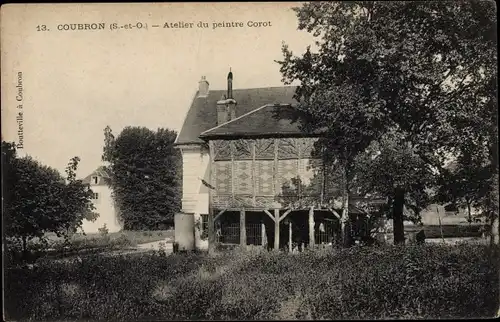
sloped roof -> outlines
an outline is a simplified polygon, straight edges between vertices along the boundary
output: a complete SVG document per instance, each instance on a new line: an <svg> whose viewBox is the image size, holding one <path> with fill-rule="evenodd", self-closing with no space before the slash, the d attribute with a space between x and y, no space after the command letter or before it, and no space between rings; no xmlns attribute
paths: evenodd
<svg viewBox="0 0 500 322"><path fill-rule="evenodd" d="M300 121L297 117L297 113L292 105L265 105L223 124L204 132L199 136L202 138L210 138L234 136L240 137L265 136L269 136L276 137L283 136L304 135L304 131L301 130Z"/></svg>
<svg viewBox="0 0 500 322"><path fill-rule="evenodd" d="M104 166L100 166L90 174L83 179L82 180L83 183L88 184L103 186L107 185L106 180L98 180L98 184L91 183L91 178L96 176L100 178L109 179L110 177L105 167Z"/></svg>
<svg viewBox="0 0 500 322"><path fill-rule="evenodd" d="M224 90L210 90L207 97L198 97L197 93L187 114L180 132L176 140L176 144L197 144L205 142L199 137L201 133L217 126L217 102L228 91ZM296 86L284 86L280 87L257 88L247 89L233 89L233 98L237 101L236 112L236 116L239 117L265 105L282 104L295 104L296 102L293 97L295 93ZM285 128L287 124L282 124L281 128ZM267 121L266 126L271 125Z"/></svg>

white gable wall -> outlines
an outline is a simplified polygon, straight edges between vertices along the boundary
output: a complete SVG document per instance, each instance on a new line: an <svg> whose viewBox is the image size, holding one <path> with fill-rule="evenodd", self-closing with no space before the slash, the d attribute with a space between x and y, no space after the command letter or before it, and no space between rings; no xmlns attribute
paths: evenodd
<svg viewBox="0 0 500 322"><path fill-rule="evenodd" d="M210 157L208 151L199 145L187 145L180 147L182 153L183 169L183 181L182 212L194 214L194 221L201 221L201 214L208 214L209 204L209 190L200 180L202 177L208 184L210 181ZM195 229L195 247L199 249L204 249L208 248L208 240L201 240L201 231Z"/></svg>
<svg viewBox="0 0 500 322"><path fill-rule="evenodd" d="M103 185L90 185L93 192L98 194L98 199L93 199L93 203L96 209L92 210L100 215L95 221L84 220L81 228L86 234L90 234L99 233L98 229L103 227L105 224L109 233L121 231L122 227L119 221L112 197L111 193L111 189L107 186Z"/></svg>

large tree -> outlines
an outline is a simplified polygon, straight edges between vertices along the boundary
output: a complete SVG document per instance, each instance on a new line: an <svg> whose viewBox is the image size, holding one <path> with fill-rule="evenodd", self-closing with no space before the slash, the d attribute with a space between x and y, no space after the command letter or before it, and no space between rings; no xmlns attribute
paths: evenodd
<svg viewBox="0 0 500 322"><path fill-rule="evenodd" d="M75 232L85 218L91 218L93 207L91 199L92 193L89 186L76 179L75 174L79 161L78 157L71 159L67 169L67 178L63 177L57 170L41 164L29 156L18 158L13 143L2 142L2 160L4 180L3 186L5 194L4 205L4 221L6 237L22 240L23 251L27 251L27 242L31 239L36 237L44 241L46 232L51 232L60 237Z"/></svg>
<svg viewBox="0 0 500 322"><path fill-rule="evenodd" d="M476 146L471 146L465 151L461 150L460 155L444 170L439 178L440 182L436 200L441 203L449 204L467 210L469 224L473 222L472 214L474 209L481 209L484 205L484 201L488 194L490 188L491 170L488 162L488 158L481 154L477 154L478 150ZM468 146L461 142L461 148Z"/></svg>
<svg viewBox="0 0 500 322"><path fill-rule="evenodd" d="M331 135L341 136L344 146L335 150L349 150L351 160L364 152L371 142L378 140L387 132L396 132L409 151L438 173L442 170L445 158L459 155L457 137L472 136L478 128L484 135L476 138L490 150L491 178L498 167L494 154L496 137L491 128L496 126L496 118L492 117L481 122L474 119L462 123L462 116L473 110L475 114L490 114L495 107L496 85L496 19L494 3L489 1L381 2L360 1L356 2L312 2L295 9L299 22L299 28L312 33L317 37L315 53L309 48L298 58L284 44L283 49L284 58L279 64L285 82L300 81L297 97L309 128L314 130L328 128ZM393 206L395 243L403 242L403 210L411 181L393 190ZM338 159L347 159L340 153ZM395 177L402 177L400 173L394 173Z"/></svg>
<svg viewBox="0 0 500 322"><path fill-rule="evenodd" d="M388 204L384 207L391 211L385 213L386 217L393 219L394 226L403 226L404 219L416 222L420 221L420 212L427 207L432 200L432 190L436 183L435 175L432 168L425 162L412 150L410 145L396 131L386 133L381 137L373 142L363 153L359 154L355 162L355 172L354 183L360 195L375 194L386 198ZM401 241L405 239L403 230L395 230L394 240Z"/></svg>
<svg viewBox="0 0 500 322"><path fill-rule="evenodd" d="M115 139L109 126L104 130L105 142L102 160L109 163L107 167L110 174L110 183L120 216L124 223L124 228L132 230L155 229L173 225L173 215L180 209L181 187L181 158L180 153L173 145L177 132L166 129L150 130L144 127L126 127Z"/></svg>

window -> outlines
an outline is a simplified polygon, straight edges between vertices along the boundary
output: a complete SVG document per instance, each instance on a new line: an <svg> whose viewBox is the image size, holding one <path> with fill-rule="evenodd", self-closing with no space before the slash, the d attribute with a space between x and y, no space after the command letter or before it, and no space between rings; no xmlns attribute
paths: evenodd
<svg viewBox="0 0 500 322"><path fill-rule="evenodd" d="M97 193L93 193L92 197L90 198L96 200L99 198L99 194Z"/></svg>
<svg viewBox="0 0 500 322"><path fill-rule="evenodd" d="M205 231L205 230L208 231L208 214L201 214L202 220L202 230Z"/></svg>
<svg viewBox="0 0 500 322"><path fill-rule="evenodd" d="M201 232L202 238L204 238L208 236L208 214L201 214L202 224L201 228Z"/></svg>
<svg viewBox="0 0 500 322"><path fill-rule="evenodd" d="M98 177L97 176L93 176L92 179L92 183L94 184L98 184Z"/></svg>
<svg viewBox="0 0 500 322"><path fill-rule="evenodd" d="M452 204L449 204L444 207L446 212L458 212L458 209L456 205Z"/></svg>

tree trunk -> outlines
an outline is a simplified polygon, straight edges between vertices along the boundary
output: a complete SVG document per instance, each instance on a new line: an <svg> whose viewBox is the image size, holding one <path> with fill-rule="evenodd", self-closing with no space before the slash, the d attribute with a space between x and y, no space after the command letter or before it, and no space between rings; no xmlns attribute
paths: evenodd
<svg viewBox="0 0 500 322"><path fill-rule="evenodd" d="M492 215L493 219L492 224L492 242L495 246L500 244L500 230L499 215L500 217L499 210L499 187L498 185L499 181L498 168L493 178L492 201L493 205L492 206L493 211Z"/></svg>
<svg viewBox="0 0 500 322"><path fill-rule="evenodd" d="M403 215L404 205L404 201L405 193L403 189L398 188L395 192L393 206L393 226L394 240L394 244L405 244Z"/></svg>
<svg viewBox="0 0 500 322"><path fill-rule="evenodd" d="M492 226L496 227L494 237L493 244L495 245L499 245L500 243L500 225L498 216L497 215L494 221L494 225Z"/></svg>
<svg viewBox="0 0 500 322"><path fill-rule="evenodd" d="M489 205L490 229L490 244L495 245L499 244L500 229L499 220L499 202L500 204L499 195L499 164L498 155L499 157L498 148L498 128L493 126L493 132L491 136L491 144L489 148L490 154L490 158L492 165L493 170L491 183L492 185L489 198Z"/></svg>
<svg viewBox="0 0 500 322"><path fill-rule="evenodd" d="M347 226L349 222L348 196L344 196L345 201L343 203L342 215L341 220L341 229L342 245L347 248L350 244L350 231Z"/></svg>
<svg viewBox="0 0 500 322"><path fill-rule="evenodd" d="M499 227L499 219L497 214L493 213L490 216L490 226L491 224L490 231L490 245L499 245L500 238Z"/></svg>
<svg viewBox="0 0 500 322"><path fill-rule="evenodd" d="M341 233L342 243L343 247L348 247L350 244L350 231L346 228L346 224L348 224L349 218L349 195L347 179L347 171L345 165L342 168L342 181L343 187L342 206L341 229Z"/></svg>
<svg viewBox="0 0 500 322"><path fill-rule="evenodd" d="M469 220L467 221L469 221L469 225L471 225L472 221L471 210L471 205L469 201L467 201L468 215Z"/></svg>

